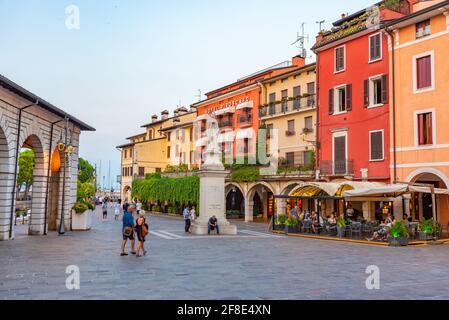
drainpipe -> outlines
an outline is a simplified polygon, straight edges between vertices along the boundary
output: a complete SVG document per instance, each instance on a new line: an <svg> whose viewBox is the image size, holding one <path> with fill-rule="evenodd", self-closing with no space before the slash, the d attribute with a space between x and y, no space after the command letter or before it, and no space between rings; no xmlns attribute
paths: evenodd
<svg viewBox="0 0 449 320"><path fill-rule="evenodd" d="M53 122L51 125L50 141L49 148L48 164L47 179L46 193L45 206L44 227L44 235L47 235L47 222L48 210L49 190L50 185L51 165L52 154L53 142L54 126L58 123L62 121L63 120L58 120L60 121Z"/></svg>
<svg viewBox="0 0 449 320"><path fill-rule="evenodd" d="M395 89L396 85L395 78L395 41L394 36L388 28L383 28L388 35L391 41L392 53L392 102L391 100L392 108L392 113L393 121L392 119L393 129L393 170L394 172L393 183L396 183L397 179L397 155L396 124L396 100Z"/></svg>
<svg viewBox="0 0 449 320"><path fill-rule="evenodd" d="M316 102L316 124L317 122L316 129L316 147L315 158L316 156L315 163L316 161L315 168L315 179L320 180L321 172L318 175L317 172L321 170L320 169L320 134L320 118L319 114L320 110L320 76L319 68L320 64L319 62L320 60L320 55L315 52L317 56L316 67L316 97L315 95Z"/></svg>
<svg viewBox="0 0 449 320"><path fill-rule="evenodd" d="M34 103L21 108L17 108L19 109L19 116L17 129L16 144L15 164L14 171L14 176L12 194L11 204L10 211L10 220L9 237L11 240L12 236L13 223L14 213L14 207L16 194L17 182L19 159L20 136L21 131L22 115L23 110L35 106L39 104L39 100L35 100L37 101Z"/></svg>

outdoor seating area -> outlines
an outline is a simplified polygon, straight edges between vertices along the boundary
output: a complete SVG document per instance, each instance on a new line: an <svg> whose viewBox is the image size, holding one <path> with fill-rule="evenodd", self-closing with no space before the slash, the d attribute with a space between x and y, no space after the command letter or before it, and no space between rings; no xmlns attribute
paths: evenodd
<svg viewBox="0 0 449 320"><path fill-rule="evenodd" d="M293 235L301 235L328 238L369 241L375 243L391 243L393 239L402 239L406 240L405 246L410 242L449 239L449 224L444 226L439 223L435 223L432 219L419 222L405 220L401 221L394 220L381 222L364 220L360 221L354 221L340 217L336 218L333 216L321 218L317 218L317 214L313 213L309 215L306 212L306 215L302 214L297 217L282 215L278 216L273 227L273 231ZM403 225L406 230L396 236L396 232L397 226L402 227Z"/></svg>

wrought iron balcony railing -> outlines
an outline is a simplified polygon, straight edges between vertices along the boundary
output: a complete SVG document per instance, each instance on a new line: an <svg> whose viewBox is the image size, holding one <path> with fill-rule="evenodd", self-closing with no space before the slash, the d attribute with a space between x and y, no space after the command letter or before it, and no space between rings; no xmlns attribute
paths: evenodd
<svg viewBox="0 0 449 320"><path fill-rule="evenodd" d="M259 113L259 117L261 118L273 116L280 115L292 112L299 111L316 107L316 99L314 94L309 96L296 99L292 100L287 100L280 102L274 103L264 106L260 107Z"/></svg>
<svg viewBox="0 0 449 320"><path fill-rule="evenodd" d="M337 176L350 175L354 175L354 160L345 160L339 161L325 160L321 160L319 166L321 174L327 176Z"/></svg>

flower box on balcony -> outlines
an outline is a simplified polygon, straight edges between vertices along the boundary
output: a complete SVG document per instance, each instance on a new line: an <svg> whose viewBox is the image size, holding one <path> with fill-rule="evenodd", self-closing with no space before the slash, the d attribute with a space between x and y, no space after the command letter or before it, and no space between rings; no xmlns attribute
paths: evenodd
<svg viewBox="0 0 449 320"><path fill-rule="evenodd" d="M294 131L286 131L286 136L289 137L297 135L296 134L296 132Z"/></svg>

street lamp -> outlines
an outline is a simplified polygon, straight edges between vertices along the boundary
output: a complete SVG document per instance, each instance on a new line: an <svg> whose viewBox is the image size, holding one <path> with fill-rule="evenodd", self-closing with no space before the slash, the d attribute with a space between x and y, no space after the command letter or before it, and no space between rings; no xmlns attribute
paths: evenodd
<svg viewBox="0 0 449 320"><path fill-rule="evenodd" d="M63 152L64 156L63 169L63 183L62 198L61 213L59 229L58 231L59 235L65 234L64 214L65 208L65 197L66 177L66 173L67 165L70 155L74 153L74 148L71 144L71 139L69 139L69 130L68 126L69 124L69 120L67 117L65 120L65 138L63 142L62 136L62 132L60 140L57 145L58 152Z"/></svg>

